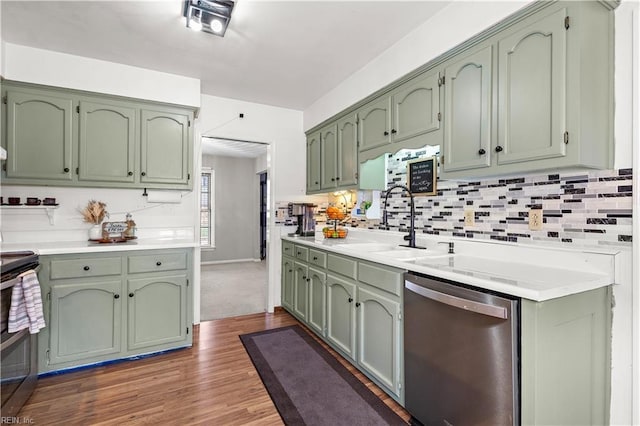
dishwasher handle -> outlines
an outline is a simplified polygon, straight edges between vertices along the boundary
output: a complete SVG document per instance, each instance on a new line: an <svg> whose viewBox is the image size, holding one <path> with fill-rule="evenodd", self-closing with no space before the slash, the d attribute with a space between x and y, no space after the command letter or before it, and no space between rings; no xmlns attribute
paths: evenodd
<svg viewBox="0 0 640 426"><path fill-rule="evenodd" d="M443 293L421 286L409 281L405 281L405 288L415 293L438 302L446 304L453 307L473 312L502 319L508 319L508 311L506 308L474 301Z"/></svg>

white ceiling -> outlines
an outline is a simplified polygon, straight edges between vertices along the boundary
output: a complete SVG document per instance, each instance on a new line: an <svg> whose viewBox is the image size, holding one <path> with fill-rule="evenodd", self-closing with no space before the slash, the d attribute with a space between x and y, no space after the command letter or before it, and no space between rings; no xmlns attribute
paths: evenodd
<svg viewBox="0 0 640 426"><path fill-rule="evenodd" d="M238 0L228 29L224 38L187 29L182 14L183 4L182 0L64 1L1 0L2 14L2 39L7 42L104 60L201 79L202 93L224 97L300 110L304 109L448 4L452 0L442 1L304 1Z"/></svg>
<svg viewBox="0 0 640 426"><path fill-rule="evenodd" d="M202 146L202 154L209 155L229 157L252 158L258 158L267 152L267 144L225 139L207 137L203 137L201 142Z"/></svg>

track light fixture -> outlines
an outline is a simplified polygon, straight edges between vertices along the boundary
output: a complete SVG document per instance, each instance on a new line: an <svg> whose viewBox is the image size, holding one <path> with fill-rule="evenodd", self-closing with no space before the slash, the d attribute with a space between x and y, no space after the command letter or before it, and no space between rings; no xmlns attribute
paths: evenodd
<svg viewBox="0 0 640 426"><path fill-rule="evenodd" d="M229 0L185 0L184 10L183 14L186 19L186 26L194 30L206 32L223 37L225 33L231 18L231 14L234 6L234 2Z"/></svg>

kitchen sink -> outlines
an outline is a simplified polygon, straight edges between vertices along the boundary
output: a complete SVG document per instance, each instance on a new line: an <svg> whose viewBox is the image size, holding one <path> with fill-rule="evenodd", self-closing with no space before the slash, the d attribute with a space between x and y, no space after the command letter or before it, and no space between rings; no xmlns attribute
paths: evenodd
<svg viewBox="0 0 640 426"><path fill-rule="evenodd" d="M400 247L394 244L372 243L341 243L331 246L335 248L357 251L372 252L391 250L395 247Z"/></svg>
<svg viewBox="0 0 640 426"><path fill-rule="evenodd" d="M440 252L433 252L425 250L406 248L399 248L399 249L384 251L378 251L371 254L373 254L382 256L388 259L407 261L411 261L415 263L421 260L427 261L431 259L450 258L452 255Z"/></svg>

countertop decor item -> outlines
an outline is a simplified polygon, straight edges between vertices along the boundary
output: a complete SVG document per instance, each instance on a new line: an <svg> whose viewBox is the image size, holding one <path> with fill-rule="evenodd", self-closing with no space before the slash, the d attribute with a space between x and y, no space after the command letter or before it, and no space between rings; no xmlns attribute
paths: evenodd
<svg viewBox="0 0 640 426"><path fill-rule="evenodd" d="M97 240L102 239L102 228L100 225L104 219L108 217L108 213L106 209L106 204L100 201L90 200L86 206L80 211L83 217L83 222L94 224L89 230L89 240Z"/></svg>

